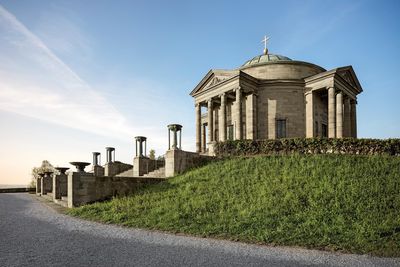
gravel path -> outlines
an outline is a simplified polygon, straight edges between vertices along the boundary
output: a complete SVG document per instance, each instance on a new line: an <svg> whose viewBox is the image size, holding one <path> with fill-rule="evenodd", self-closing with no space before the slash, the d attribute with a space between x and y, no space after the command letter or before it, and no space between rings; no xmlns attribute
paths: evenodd
<svg viewBox="0 0 400 267"><path fill-rule="evenodd" d="M168 234L101 224L77 219L58 213L48 205L38 200L36 196L20 193L22 194L0 194L0 266L171 266L363 266L400 266L400 259L387 259L356 255L348 255L292 248L282 248L251 245L226 241L179 236Z"/></svg>

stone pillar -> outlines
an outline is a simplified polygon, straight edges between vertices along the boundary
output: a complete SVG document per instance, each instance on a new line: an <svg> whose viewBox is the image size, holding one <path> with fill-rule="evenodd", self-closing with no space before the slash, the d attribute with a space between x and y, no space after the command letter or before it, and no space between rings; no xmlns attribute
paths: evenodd
<svg viewBox="0 0 400 267"><path fill-rule="evenodd" d="M41 180L43 179L38 177L36 181L36 194L39 195L41 194L41 187L42 183Z"/></svg>
<svg viewBox="0 0 400 267"><path fill-rule="evenodd" d="M246 138L249 139L253 140L257 139L257 120L256 122L257 116L257 95L253 93L249 95L248 94L246 101Z"/></svg>
<svg viewBox="0 0 400 267"><path fill-rule="evenodd" d="M206 127L204 123L202 126L202 152L206 152Z"/></svg>
<svg viewBox="0 0 400 267"><path fill-rule="evenodd" d="M241 140L243 135L242 132L242 91L240 87L236 89L235 112L235 120L236 124L235 135L235 139L237 140Z"/></svg>
<svg viewBox="0 0 400 267"><path fill-rule="evenodd" d="M269 99L267 101L267 129L268 139L275 139L276 137L276 120L277 100Z"/></svg>
<svg viewBox="0 0 400 267"><path fill-rule="evenodd" d="M202 128L201 121L201 107L200 103L199 103L195 105L196 121L196 152L200 153L202 151L201 138L201 126Z"/></svg>
<svg viewBox="0 0 400 267"><path fill-rule="evenodd" d="M306 103L306 138L310 138L315 137L314 120L314 95L313 91L311 91L307 93L305 97Z"/></svg>
<svg viewBox="0 0 400 267"><path fill-rule="evenodd" d="M351 135L351 125L350 103L350 99L347 95L344 99L344 114L343 131L344 137L350 137Z"/></svg>
<svg viewBox="0 0 400 267"><path fill-rule="evenodd" d="M336 107L335 102L336 104L335 93L335 89L334 87L330 87L329 89L328 87L328 137L331 138L335 138L336 136Z"/></svg>
<svg viewBox="0 0 400 267"><path fill-rule="evenodd" d="M40 180L41 184L40 185L41 190L40 194L43 196L45 193L45 186L44 175L43 175Z"/></svg>
<svg viewBox="0 0 400 267"><path fill-rule="evenodd" d="M226 100L227 98L225 93L224 93L220 96L221 98L221 104L219 116L219 136L220 134L219 140L222 141L226 141L227 137L226 138L227 134L226 117Z"/></svg>
<svg viewBox="0 0 400 267"><path fill-rule="evenodd" d="M208 118L207 123L208 121L208 141L210 142L214 141L213 136L214 129L213 125L213 104L211 98L208 102L208 109L207 114Z"/></svg>
<svg viewBox="0 0 400 267"><path fill-rule="evenodd" d="M356 100L352 100L351 103L351 137L356 138L357 138L357 126L356 113L356 109L357 101Z"/></svg>
<svg viewBox="0 0 400 267"><path fill-rule="evenodd" d="M342 138L343 136L343 94L340 90L336 96L336 137L338 138Z"/></svg>

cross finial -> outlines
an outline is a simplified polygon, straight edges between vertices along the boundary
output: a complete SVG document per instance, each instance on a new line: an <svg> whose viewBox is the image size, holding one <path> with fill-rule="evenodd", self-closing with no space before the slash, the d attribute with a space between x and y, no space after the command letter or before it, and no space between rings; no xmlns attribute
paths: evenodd
<svg viewBox="0 0 400 267"><path fill-rule="evenodd" d="M266 55L268 54L267 43L269 41L270 37L267 37L266 34L261 42L264 43L264 54Z"/></svg>

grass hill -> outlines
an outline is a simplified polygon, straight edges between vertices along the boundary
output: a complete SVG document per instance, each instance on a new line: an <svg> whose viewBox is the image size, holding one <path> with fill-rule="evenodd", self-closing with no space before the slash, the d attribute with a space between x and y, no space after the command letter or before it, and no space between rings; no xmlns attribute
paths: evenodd
<svg viewBox="0 0 400 267"><path fill-rule="evenodd" d="M358 253L366 253L383 256L400 256L400 157L376 156L322 155L304 156L260 156L248 158L238 158L222 160L175 177L163 183L146 187L133 196L117 198L107 202L93 204L70 210L70 214L88 219L134 227L153 229L190 234L198 236L222 238L265 244L298 246Z"/></svg>

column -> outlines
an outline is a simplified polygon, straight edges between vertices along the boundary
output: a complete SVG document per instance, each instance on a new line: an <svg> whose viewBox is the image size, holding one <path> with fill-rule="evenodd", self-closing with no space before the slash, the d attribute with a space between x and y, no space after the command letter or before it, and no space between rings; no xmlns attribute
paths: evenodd
<svg viewBox="0 0 400 267"><path fill-rule="evenodd" d="M257 124L256 120L257 110L257 95L253 93L249 95L248 94L246 101L246 138L249 139L253 140L257 139Z"/></svg>
<svg viewBox="0 0 400 267"><path fill-rule="evenodd" d="M307 93L305 97L306 103L306 138L311 138L315 136L314 121L314 95L313 91L311 91Z"/></svg>
<svg viewBox="0 0 400 267"><path fill-rule="evenodd" d="M205 152L206 152L206 128L205 123L202 128L202 151Z"/></svg>
<svg viewBox="0 0 400 267"><path fill-rule="evenodd" d="M208 117L208 142L210 142L214 141L213 136L214 127L213 126L213 105L211 98L208 102L208 109L207 113Z"/></svg>
<svg viewBox="0 0 400 267"><path fill-rule="evenodd" d="M342 138L343 136L343 94L340 90L336 96L336 137L338 138Z"/></svg>
<svg viewBox="0 0 400 267"><path fill-rule="evenodd" d="M235 123L236 121L235 138L237 140L241 140L243 135L242 134L242 110L241 106L242 102L242 91L240 87L238 88L237 88L235 94L236 92L235 111Z"/></svg>
<svg viewBox="0 0 400 267"><path fill-rule="evenodd" d="M195 105L196 119L196 152L200 153L201 151L201 107L200 103L199 103Z"/></svg>
<svg viewBox="0 0 400 267"><path fill-rule="evenodd" d="M344 137L350 137L351 135L351 130L350 105L350 99L347 95L344 99L344 120L343 124L344 130L343 128Z"/></svg>
<svg viewBox="0 0 400 267"><path fill-rule="evenodd" d="M219 136L220 134L219 140L222 141L226 141L226 135L227 131L226 122L226 94L224 93L220 96L221 98L221 104L219 116Z"/></svg>
<svg viewBox="0 0 400 267"><path fill-rule="evenodd" d="M356 100L352 100L351 103L351 108L350 106L351 112L351 137L356 138L357 138L357 127L356 112L356 108L357 102Z"/></svg>
<svg viewBox="0 0 400 267"><path fill-rule="evenodd" d="M329 87L328 90L328 137L331 138L335 138L336 136L336 109L335 105L336 101L335 96L335 88L333 87Z"/></svg>

